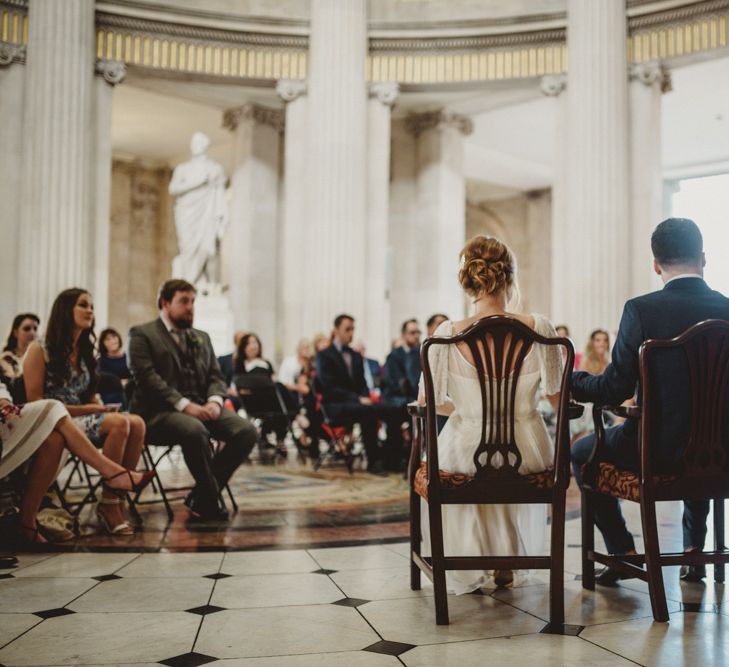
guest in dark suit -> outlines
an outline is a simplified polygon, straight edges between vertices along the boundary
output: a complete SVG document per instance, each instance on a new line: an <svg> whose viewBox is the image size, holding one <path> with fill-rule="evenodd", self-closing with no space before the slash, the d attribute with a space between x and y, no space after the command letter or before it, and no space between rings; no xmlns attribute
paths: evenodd
<svg viewBox="0 0 729 667"><path fill-rule="evenodd" d="M334 336L332 345L319 352L316 359L316 373L322 392L323 403L329 417L337 423L349 425L359 422L367 454L369 471L379 471L383 468L395 471L399 469L402 456L402 435L400 426L404 418L404 408L383 403L374 404L370 397L364 374L364 362L362 356L350 348L354 333L354 320L351 316L342 314L334 320ZM386 421L388 438L384 453L380 452L377 435L377 419Z"/></svg>
<svg viewBox="0 0 729 667"><path fill-rule="evenodd" d="M708 319L729 320L729 299L708 287L703 278L704 258L702 237L698 227L691 220L670 218L657 225L651 239L655 270L665 284L662 290L632 299L626 303L612 355L612 361L600 376L578 371L573 374L572 395L578 401L617 405L634 396L639 378L639 347L646 339L669 339L677 336L696 323ZM681 351L670 351L655 370L660 401L663 408L657 460L658 467L668 470L679 461L685 448L689 427L687 368ZM595 520L604 537L609 552L615 554L634 554L634 541L626 527L617 499L596 494ZM629 418L624 423L606 430L606 460L622 469L637 471L639 459L637 444L638 422ZM683 522L683 542L686 551L703 550L709 504L702 502L685 502ZM589 459L594 447L594 433L576 442L571 451L576 480L580 483L580 467ZM614 585L620 575L612 570L607 570L597 579L601 584ZM704 576L705 567L684 568L682 578L695 579Z"/></svg>
<svg viewBox="0 0 729 667"><path fill-rule="evenodd" d="M420 355L420 340L421 332L417 320L411 319L403 323L401 330L401 336L402 344L390 352L386 360L384 368L384 388L383 395L386 401L390 403L403 406L410 402L417 400L419 379L421 374Z"/></svg>
<svg viewBox="0 0 729 667"><path fill-rule="evenodd" d="M219 506L218 493L241 463L246 459L257 439L257 432L252 423L223 408L226 386L207 333L193 328L195 289L188 281L174 279L166 282L161 288L158 303L161 317L151 322L131 328L129 336L130 367L136 385L130 405L131 411L141 415L147 423L148 441L160 444L181 444L186 463L197 483L187 501L193 517L205 520L227 518L225 511ZM213 457L210 442L211 436L226 444Z"/></svg>

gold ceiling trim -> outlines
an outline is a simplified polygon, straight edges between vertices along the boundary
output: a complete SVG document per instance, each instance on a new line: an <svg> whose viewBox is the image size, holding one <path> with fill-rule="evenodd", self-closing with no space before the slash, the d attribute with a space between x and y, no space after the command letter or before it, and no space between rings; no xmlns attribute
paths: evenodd
<svg viewBox="0 0 729 667"><path fill-rule="evenodd" d="M122 61L128 65L154 70L246 80L273 81L284 79L304 80L307 75L306 39L299 36L273 36L254 33L201 29L139 19L125 19L98 12L96 54L101 59ZM542 44L535 40L536 33L531 34L527 43L512 42L518 35L502 37L500 42L478 41L467 44L461 41L452 45L453 50L442 50L448 45L439 39L436 50L371 51L366 62L366 79L370 82L390 81L418 85L478 82L528 78L567 72L568 52L563 38L554 31L545 31ZM729 0L708 0L684 9L629 19L628 60L632 65L654 60L664 60L728 47ZM0 0L0 42L24 47L28 39L28 19L26 6L16 0ZM699 6L705 13L697 14Z"/></svg>

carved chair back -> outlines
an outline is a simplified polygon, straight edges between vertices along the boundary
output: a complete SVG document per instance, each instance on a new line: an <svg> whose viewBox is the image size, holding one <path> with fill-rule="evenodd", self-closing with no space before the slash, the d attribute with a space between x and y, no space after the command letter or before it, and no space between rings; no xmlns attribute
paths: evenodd
<svg viewBox="0 0 729 667"><path fill-rule="evenodd" d="M481 437L472 456L476 471L475 478L495 478L516 477L522 461L522 456L515 438L516 404L517 383L525 360L536 344L562 346L565 350L560 402L557 420L558 440L567 433L570 372L574 362L574 348L568 338L545 338L514 317L490 316L479 320L460 333L449 337L434 337L426 339L421 349L421 361L425 386L427 450L429 475L437 474L438 466L436 412L433 377L428 351L435 345L457 345L463 352L463 356L475 367L481 396L482 412ZM567 471L567 452L557 447L555 467Z"/></svg>

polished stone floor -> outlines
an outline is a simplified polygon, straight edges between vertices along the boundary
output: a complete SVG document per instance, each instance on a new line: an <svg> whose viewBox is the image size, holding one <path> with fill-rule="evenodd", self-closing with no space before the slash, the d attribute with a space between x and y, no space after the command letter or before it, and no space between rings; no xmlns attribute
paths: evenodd
<svg viewBox="0 0 729 667"><path fill-rule="evenodd" d="M542 634L547 617L546 573L534 574L524 586L510 590L486 591L484 595L450 596L451 625L435 626L431 586L425 584L421 592L410 591L406 543L392 542L343 547L277 548L268 550L175 552L166 551L92 552L22 555L18 569L0 571L0 665L202 665L339 666L512 665L517 661L539 665L631 665L710 666L729 665L729 602L724 585L715 585L710 577L702 584L679 582L676 567L664 570L671 619L668 624L653 623L646 586L642 582L625 581L618 588L583 591L579 581L580 520L567 521L566 573L566 618L571 636ZM680 505L669 503L660 506L661 539L665 549L680 546ZM626 513L633 530L640 526L635 506L629 506Z"/></svg>

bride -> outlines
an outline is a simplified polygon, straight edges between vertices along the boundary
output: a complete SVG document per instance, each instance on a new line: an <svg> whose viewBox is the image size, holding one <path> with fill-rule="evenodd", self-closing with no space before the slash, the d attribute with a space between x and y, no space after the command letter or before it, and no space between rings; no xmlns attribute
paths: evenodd
<svg viewBox="0 0 729 667"><path fill-rule="evenodd" d="M482 413L481 392L472 354L464 342L454 345L432 345L428 353L434 385L437 412L450 416L438 437L439 468L445 471L475 475L473 455L481 439ZM541 555L545 549L547 505L514 504L510 505L446 505L442 507L445 556L514 555ZM525 315L507 311L507 304L517 292L515 257L506 245L492 237L476 236L467 243L461 253L460 283L466 294L473 299L475 312L472 317L457 322L445 321L436 329L434 336L451 336L459 333L484 316L512 316L545 337L557 337L555 329L548 319L538 314ZM537 407L541 389L557 410L563 365L560 347L535 344L524 360L516 390L515 440L522 456L519 474L541 472L553 466L554 447ZM514 574L509 571L469 571L447 571L446 578L448 591L461 595L483 587L514 585ZM430 544L426 504L422 510L424 552L429 553ZM419 403L425 404L423 382L421 378Z"/></svg>

